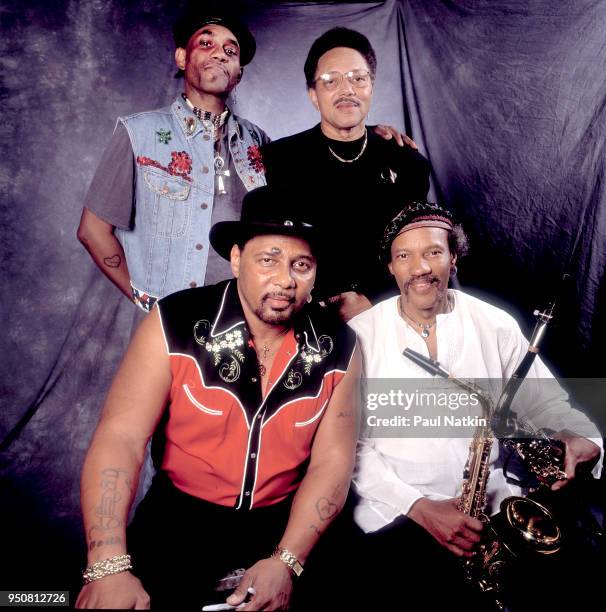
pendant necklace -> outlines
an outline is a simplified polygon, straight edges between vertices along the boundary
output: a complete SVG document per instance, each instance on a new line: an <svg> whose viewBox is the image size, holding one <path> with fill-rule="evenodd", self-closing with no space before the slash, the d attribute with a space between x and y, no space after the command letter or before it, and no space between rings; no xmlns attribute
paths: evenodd
<svg viewBox="0 0 606 612"><path fill-rule="evenodd" d="M260 350L261 354L260 359L258 366L259 376L264 377L267 373L267 369L265 365L260 361L265 361L272 350L264 343L262 348Z"/></svg>
<svg viewBox="0 0 606 612"><path fill-rule="evenodd" d="M193 105L184 93L182 93L182 98L195 115L201 122L207 131L211 132L213 142L215 151L214 158L214 165L216 184L216 192L220 195L225 195L227 192L224 179L230 176L229 168L225 169L225 159L221 156L218 137L219 131L226 122L230 112L227 107L221 114L217 115L209 111L205 111Z"/></svg>
<svg viewBox="0 0 606 612"><path fill-rule="evenodd" d="M368 133L365 128L364 134L364 138L361 150L355 157L351 159L347 159L343 158L336 154L330 146L328 146L329 152L339 161L343 163L352 163L356 161L361 157L365 150L367 145L368 137Z"/></svg>
<svg viewBox="0 0 606 612"><path fill-rule="evenodd" d="M436 320L430 323L420 323L415 320L408 315L403 309L401 301L401 296L398 299L398 308L400 316L407 319L411 322L418 326L421 331L419 332L422 338L427 339L430 334L430 329L436 324Z"/></svg>

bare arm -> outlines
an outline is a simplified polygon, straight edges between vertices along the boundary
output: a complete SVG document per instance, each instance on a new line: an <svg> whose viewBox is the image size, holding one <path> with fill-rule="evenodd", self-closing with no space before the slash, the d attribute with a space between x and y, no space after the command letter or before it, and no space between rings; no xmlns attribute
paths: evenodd
<svg viewBox="0 0 606 612"><path fill-rule="evenodd" d="M294 554L303 565L310 552L322 534L341 510L347 496L355 459L355 447L358 434L359 414L358 408L359 396L358 384L360 372L359 352L357 347L347 372L335 389L317 432L312 449L310 463L294 499L287 526L279 545ZM276 558L262 559L248 570L235 593L226 601L236 606L245 598L247 589L253 582L256 593L247 605L242 610L266 610L285 609L288 605L292 588L290 571L283 562Z"/></svg>
<svg viewBox="0 0 606 612"><path fill-rule="evenodd" d="M135 493L146 446L162 414L171 384L169 360L161 330L158 311L154 311L143 321L130 346L113 382L84 464L81 483L81 502L88 549L88 565L127 552L125 533L127 516ZM122 608L145 604L147 595L137 579L129 571L103 578L84 586L75 605L80 608Z"/></svg>
<svg viewBox="0 0 606 612"><path fill-rule="evenodd" d="M117 286L128 299L132 301L132 291L130 285L130 277L126 262L125 256L122 246L114 234L115 227L100 218L88 209L84 207L77 233L78 239L87 250L98 267L109 280Z"/></svg>

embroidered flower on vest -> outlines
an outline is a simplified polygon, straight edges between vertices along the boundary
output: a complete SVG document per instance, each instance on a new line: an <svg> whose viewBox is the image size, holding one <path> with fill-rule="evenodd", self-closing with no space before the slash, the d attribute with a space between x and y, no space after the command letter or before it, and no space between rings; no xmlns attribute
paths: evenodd
<svg viewBox="0 0 606 612"><path fill-rule="evenodd" d="M155 167L164 171L171 175L179 177L191 182L192 178L188 176L191 171L192 165L192 160L186 152L173 152L171 154L172 160L167 167L163 165L159 162L151 158L144 156L137 156L136 160L139 165Z"/></svg>
<svg viewBox="0 0 606 612"><path fill-rule="evenodd" d="M190 178L187 176L191 173L192 165L192 160L186 151L177 152L173 151L171 154L172 160L167 167L170 174L184 178Z"/></svg>
<svg viewBox="0 0 606 612"><path fill-rule="evenodd" d="M265 169L261 152L258 146L250 146L247 150L247 155L250 165L256 173L264 173Z"/></svg>

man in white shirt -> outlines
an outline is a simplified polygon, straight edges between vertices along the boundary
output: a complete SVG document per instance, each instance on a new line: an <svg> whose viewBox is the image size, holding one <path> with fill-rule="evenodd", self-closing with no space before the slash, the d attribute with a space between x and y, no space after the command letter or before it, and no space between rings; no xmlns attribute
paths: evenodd
<svg viewBox="0 0 606 612"><path fill-rule="evenodd" d="M350 325L356 331L362 351L365 379L423 379L431 376L402 354L407 347L436 361L456 378L507 381L527 351L528 344L514 319L502 310L460 291L448 289L449 278L467 245L462 228L454 223L450 213L438 206L425 203L412 203L396 216L386 229L382 247L384 259L400 290L400 295L382 302L351 320ZM456 563L457 557L469 557L480 539L483 523L457 510L470 438L416 437L367 437L360 442L354 487L360 498L355 511L356 524L366 533L364 548L367 558L372 558L372 573L387 583L408 578L419 591L431 591L431 601L436 602L442 594L452 606L453 590L461 586L460 564ZM566 451L564 469L568 480L552 485L555 490L573 478L579 467L595 464L594 475L598 474L601 442L597 429L584 414L570 408L565 394L554 384L555 391L532 412L533 424L556 431L555 437L563 441ZM488 501L487 514L498 512L500 502L507 496L519 494L521 489L507 481L498 460L498 448L494 445L487 493ZM529 378L554 378L538 357L527 374ZM393 604L394 598L388 593L383 605ZM429 577L422 561L432 564Z"/></svg>

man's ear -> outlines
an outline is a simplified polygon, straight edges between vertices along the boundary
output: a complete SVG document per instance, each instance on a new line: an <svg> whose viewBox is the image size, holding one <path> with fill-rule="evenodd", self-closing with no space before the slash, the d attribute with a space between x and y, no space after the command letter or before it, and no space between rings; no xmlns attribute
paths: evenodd
<svg viewBox="0 0 606 612"><path fill-rule="evenodd" d="M319 111L319 107L317 95L315 88L308 88L308 94L314 107Z"/></svg>
<svg viewBox="0 0 606 612"><path fill-rule="evenodd" d="M230 254L230 261L232 272L234 278L239 278L239 272L241 256L241 251L238 245L234 244L232 247Z"/></svg>
<svg viewBox="0 0 606 612"><path fill-rule="evenodd" d="M455 254L453 254L451 258L451 268L456 266L457 259L457 255Z"/></svg>
<svg viewBox="0 0 606 612"><path fill-rule="evenodd" d="M392 276L394 275L392 263L390 261L387 265L390 273Z"/></svg>
<svg viewBox="0 0 606 612"><path fill-rule="evenodd" d="M178 46L175 51L175 62L179 70L185 70L186 56L186 50Z"/></svg>
<svg viewBox="0 0 606 612"><path fill-rule="evenodd" d="M241 83L240 82L243 76L244 69L241 66L240 70L239 75L237 79L237 83Z"/></svg>

